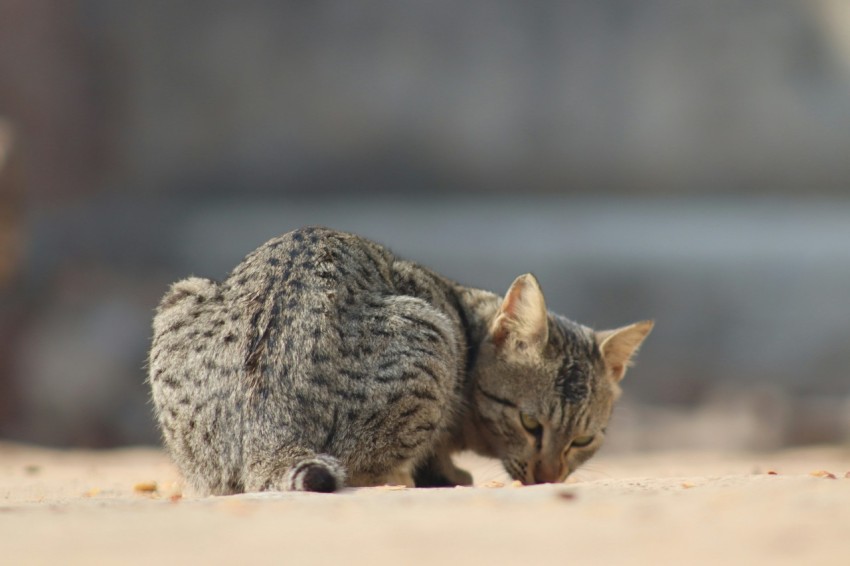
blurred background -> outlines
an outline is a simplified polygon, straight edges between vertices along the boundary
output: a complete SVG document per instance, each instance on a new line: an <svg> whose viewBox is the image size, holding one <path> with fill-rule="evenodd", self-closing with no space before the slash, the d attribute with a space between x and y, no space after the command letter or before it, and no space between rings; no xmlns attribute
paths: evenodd
<svg viewBox="0 0 850 566"><path fill-rule="evenodd" d="M607 450L639 450L688 447L764 450L810 443L850 443L850 3L844 0L440 1L258 1L0 0L0 438L53 445L99 447L158 442L144 381L152 311L171 281L193 274L221 279L246 253L273 236L310 223L362 233L463 283L503 292L517 274L532 271L539 277L551 309L601 329L653 317L658 323L628 377Z"/></svg>

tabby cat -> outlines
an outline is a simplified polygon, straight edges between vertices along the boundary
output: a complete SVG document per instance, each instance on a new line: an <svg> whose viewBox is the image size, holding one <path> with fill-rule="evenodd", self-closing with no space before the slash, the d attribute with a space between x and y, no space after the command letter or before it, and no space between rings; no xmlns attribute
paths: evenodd
<svg viewBox="0 0 850 566"><path fill-rule="evenodd" d="M187 480L202 493L221 494L269 490L335 491L345 486L371 486L394 483L420 487L470 485L471 474L454 466L450 455L465 449L500 459L510 476L525 484L562 481L600 448L625 369L654 324L647 321L599 333L546 310L543 294L533 274L518 276L503 298L489 292L461 286L362 237L312 226L275 238L248 255L222 283L194 277L174 283L161 301L154 319L148 378L157 417L168 449Z"/></svg>

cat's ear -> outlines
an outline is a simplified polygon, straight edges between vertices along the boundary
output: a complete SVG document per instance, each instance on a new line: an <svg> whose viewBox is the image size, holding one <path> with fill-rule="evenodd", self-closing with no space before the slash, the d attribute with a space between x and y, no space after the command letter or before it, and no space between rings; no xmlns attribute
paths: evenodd
<svg viewBox="0 0 850 566"><path fill-rule="evenodd" d="M530 273L518 277L513 283L507 293L491 325L490 332L494 344L499 348L508 343L519 349L523 350L530 346L541 348L545 345L548 339L548 317L544 297L536 278Z"/></svg>
<svg viewBox="0 0 850 566"><path fill-rule="evenodd" d="M597 332L596 337L602 356L613 380L617 383L622 379L634 356L644 340L648 336L654 325L654 321L649 320L640 322L616 329Z"/></svg>

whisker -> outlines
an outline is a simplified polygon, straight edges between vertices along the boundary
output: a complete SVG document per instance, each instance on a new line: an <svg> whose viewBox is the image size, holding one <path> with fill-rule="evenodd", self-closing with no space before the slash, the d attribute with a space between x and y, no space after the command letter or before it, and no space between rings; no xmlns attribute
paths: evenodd
<svg viewBox="0 0 850 566"><path fill-rule="evenodd" d="M612 475L603 469L593 466L583 466L571 474L571 477L579 480L580 481L591 481L595 479L613 479Z"/></svg>
<svg viewBox="0 0 850 566"><path fill-rule="evenodd" d="M474 473L474 484L481 484L498 479L506 473L500 461L492 459L481 460L480 465L475 465L471 471Z"/></svg>

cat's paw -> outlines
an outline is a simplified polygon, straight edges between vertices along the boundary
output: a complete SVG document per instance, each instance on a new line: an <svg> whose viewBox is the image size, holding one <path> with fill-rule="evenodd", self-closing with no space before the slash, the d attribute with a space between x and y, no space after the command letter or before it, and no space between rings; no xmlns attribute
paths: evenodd
<svg viewBox="0 0 850 566"><path fill-rule="evenodd" d="M473 477L468 471L458 468L453 468L451 475L451 479L456 485L465 486L471 486L473 483Z"/></svg>
<svg viewBox="0 0 850 566"><path fill-rule="evenodd" d="M384 483L392 485L401 485L412 488L415 487L414 479L410 471L406 469L399 469L392 473L388 474L385 482Z"/></svg>
<svg viewBox="0 0 850 566"><path fill-rule="evenodd" d="M432 459L421 466L415 471L414 476L416 487L443 487L468 486L472 485L473 479L470 473L454 466L448 457L440 460Z"/></svg>

